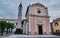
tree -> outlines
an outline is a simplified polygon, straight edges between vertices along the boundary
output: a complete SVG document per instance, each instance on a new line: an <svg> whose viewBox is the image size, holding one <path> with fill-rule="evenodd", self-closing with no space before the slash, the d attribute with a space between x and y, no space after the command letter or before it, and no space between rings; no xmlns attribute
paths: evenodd
<svg viewBox="0 0 60 38"><path fill-rule="evenodd" d="M7 29L6 32L7 35L9 31L7 30L11 28L11 30L15 27L13 23L8 22L4 21L0 21L0 32L2 36L4 34L2 33L6 30L4 29Z"/></svg>
<svg viewBox="0 0 60 38"><path fill-rule="evenodd" d="M6 22L6 27L7 31L6 29L6 34L8 34L10 27L11 29L11 30L15 27L13 23L8 22L7 24Z"/></svg>
<svg viewBox="0 0 60 38"><path fill-rule="evenodd" d="M5 29L6 21L0 21L0 30L2 36Z"/></svg>
<svg viewBox="0 0 60 38"><path fill-rule="evenodd" d="M15 27L13 23L9 23L12 24L10 26L11 30L11 32L14 27Z"/></svg>

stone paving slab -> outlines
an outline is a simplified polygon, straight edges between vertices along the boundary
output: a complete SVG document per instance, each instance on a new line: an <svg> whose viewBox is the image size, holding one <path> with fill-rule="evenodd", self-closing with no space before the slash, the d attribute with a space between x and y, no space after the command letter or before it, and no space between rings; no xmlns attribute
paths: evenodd
<svg viewBox="0 0 60 38"><path fill-rule="evenodd" d="M15 35L4 36L0 36L0 38L60 38L60 36L52 35L20 35L16 34L18 35L13 34Z"/></svg>
<svg viewBox="0 0 60 38"><path fill-rule="evenodd" d="M4 36L0 36L0 38L10 38L5 36Z"/></svg>

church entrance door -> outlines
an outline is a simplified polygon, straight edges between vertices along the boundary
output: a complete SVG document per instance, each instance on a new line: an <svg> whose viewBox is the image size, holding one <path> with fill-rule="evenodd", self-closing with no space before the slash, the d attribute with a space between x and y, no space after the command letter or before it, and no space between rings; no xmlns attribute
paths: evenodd
<svg viewBox="0 0 60 38"><path fill-rule="evenodd" d="M42 27L43 26L38 26L38 31L39 35L42 35L43 34Z"/></svg>

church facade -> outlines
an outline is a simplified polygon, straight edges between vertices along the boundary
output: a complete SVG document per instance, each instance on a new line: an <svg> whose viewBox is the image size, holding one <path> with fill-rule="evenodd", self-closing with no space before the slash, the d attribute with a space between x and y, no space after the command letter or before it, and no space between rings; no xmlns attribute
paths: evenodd
<svg viewBox="0 0 60 38"><path fill-rule="evenodd" d="M26 31L23 31L27 34L32 35L38 35L51 34L51 30L49 18L51 17L48 15L48 11L47 7L46 7L42 4L38 3L34 3L36 4L29 5L27 9L25 17L26 17L26 20L24 24L25 26L24 30Z"/></svg>
<svg viewBox="0 0 60 38"><path fill-rule="evenodd" d="M13 23L15 24L16 28L22 28L23 30L24 35L25 34L34 35L40 35L47 34L51 34L51 30L49 18L51 17L48 15L48 11L47 6L46 8L43 4L37 3L30 5L27 7L26 16L25 14L26 19L23 20L22 17L22 7L23 9L21 2L18 8L18 19L0 19L1 20Z"/></svg>

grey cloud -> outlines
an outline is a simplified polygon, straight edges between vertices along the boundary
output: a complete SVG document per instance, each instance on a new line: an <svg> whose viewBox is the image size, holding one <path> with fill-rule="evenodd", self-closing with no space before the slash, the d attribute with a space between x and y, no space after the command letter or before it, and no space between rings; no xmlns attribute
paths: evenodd
<svg viewBox="0 0 60 38"><path fill-rule="evenodd" d="M50 19L51 20L55 19L56 18L60 18L60 1L58 0L46 0L45 3L45 4L48 8L49 15L51 16Z"/></svg>
<svg viewBox="0 0 60 38"><path fill-rule="evenodd" d="M17 18L18 10L18 6L20 2L20 0L0 0L0 17L6 18L10 18L15 19ZM50 14L51 18L50 19L52 20L58 17L60 17L59 15L60 13L60 1L58 0L39 0L39 2L43 4L48 7L49 16ZM22 0L23 8L22 14L23 13L22 15L24 19L25 17L24 18L25 15L27 6L30 4L38 2L38 1L34 0Z"/></svg>
<svg viewBox="0 0 60 38"><path fill-rule="evenodd" d="M4 18L5 18L6 15L6 18L13 18L11 19L17 18L18 8L17 10L18 6L17 4L16 6L16 3L10 0L0 0L0 16ZM17 1L17 3L18 3L18 2ZM2 13L2 11L3 11L3 12Z"/></svg>

